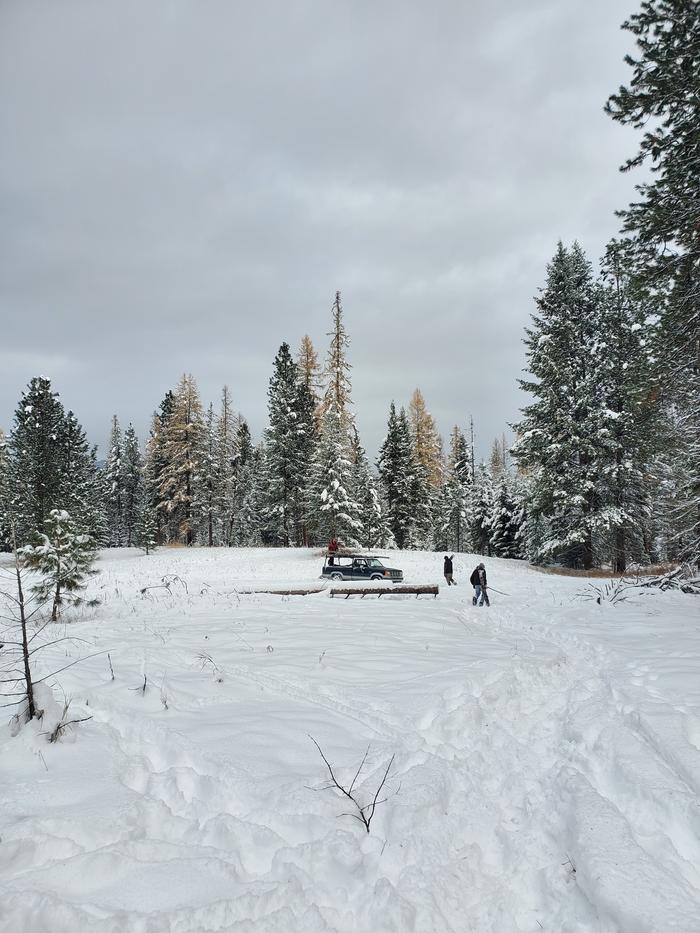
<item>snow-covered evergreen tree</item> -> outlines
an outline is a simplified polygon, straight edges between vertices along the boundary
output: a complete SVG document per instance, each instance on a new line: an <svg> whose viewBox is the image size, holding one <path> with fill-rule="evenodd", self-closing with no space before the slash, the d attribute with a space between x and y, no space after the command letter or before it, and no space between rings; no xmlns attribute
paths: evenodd
<svg viewBox="0 0 700 933"><path fill-rule="evenodd" d="M670 413L669 423L677 428L669 446L674 452L672 472L682 478L672 512L664 521L675 530L675 544L684 558L700 565L700 319L698 296L700 292L700 210L698 206L698 127L700 123L700 5L689 0L645 0L622 26L636 38L637 51L625 57L632 70L631 80L609 99L606 110L614 120L643 131L637 154L622 166L623 171L644 165L647 169L644 183L638 185L636 198L622 214L628 255L637 288L645 290L661 316L655 345L663 389L662 401Z"/></svg>
<svg viewBox="0 0 700 933"><path fill-rule="evenodd" d="M123 454L122 433L117 416L113 414L107 458L102 475L105 493L104 505L106 532L106 544L110 547L122 547L125 543L124 511L123 494Z"/></svg>
<svg viewBox="0 0 700 933"><path fill-rule="evenodd" d="M268 517L275 542L286 546L304 543L306 489L315 440L313 398L292 358L287 344L283 342L275 359L273 375L270 380L268 396L269 427L266 433L267 466L269 479L268 498Z"/></svg>
<svg viewBox="0 0 700 933"><path fill-rule="evenodd" d="M13 426L7 446L6 469L6 484L7 510L11 512L18 543L28 542L33 532L42 528L51 510L59 505L64 491L64 479L62 449L62 428L65 417L65 412L57 393L53 391L49 379L43 376L32 379L21 397L15 413Z"/></svg>
<svg viewBox="0 0 700 933"><path fill-rule="evenodd" d="M384 514L374 478L365 451L360 442L356 427L353 432L352 447L353 487L358 508L358 517L360 524L358 539L363 547L371 549L378 546L386 547L393 540Z"/></svg>
<svg viewBox="0 0 700 933"><path fill-rule="evenodd" d="M435 547L442 550L465 551L471 544L470 507L473 481L472 468L472 454L464 433L455 425L450 438L450 448L445 479L436 508L436 522Z"/></svg>
<svg viewBox="0 0 700 933"><path fill-rule="evenodd" d="M160 491L162 478L167 462L167 458L165 446L166 440L165 428L172 412L175 396L173 392L169 390L162 401L158 411L153 414L149 439L147 444L144 471L144 478L147 504L155 511L157 522L157 539L160 544L167 539L167 515Z"/></svg>
<svg viewBox="0 0 700 933"><path fill-rule="evenodd" d="M205 436L204 415L196 382L191 375L183 375L174 396L170 413L163 429L163 464L159 479L157 508L166 516L169 540L179 540L188 545L194 543L197 521L196 508L200 465L202 461Z"/></svg>
<svg viewBox="0 0 700 933"><path fill-rule="evenodd" d="M145 504L140 513L133 529L132 536L133 543L145 551L146 555L156 549L158 543L157 539L158 531L158 519L155 511L150 505Z"/></svg>
<svg viewBox="0 0 700 933"><path fill-rule="evenodd" d="M399 549L412 547L415 536L415 464L408 421L404 408L397 415L395 404L392 400L390 407L386 436L380 448L377 465L381 484L387 505L387 523Z"/></svg>
<svg viewBox="0 0 700 933"><path fill-rule="evenodd" d="M250 445L250 437L246 423L242 422L239 432L239 454L235 495L236 506L233 513L232 542L233 546L254 547L270 543L270 536L268 532L266 510L267 482L267 469L264 444L261 444L254 448Z"/></svg>
<svg viewBox="0 0 700 933"><path fill-rule="evenodd" d="M102 546L106 539L106 526L104 508L104 491L99 481L96 447L90 445L83 429L72 411L67 411L60 428L62 488L59 503L61 508L69 512L71 519L79 529L92 537L98 546Z"/></svg>
<svg viewBox="0 0 700 933"><path fill-rule="evenodd" d="M318 543L336 538L345 546L358 546L361 532L360 509L354 497L354 470L346 420L335 404L331 403L325 410L322 420L320 438L316 447L312 470L310 489L310 500L313 505L313 536Z"/></svg>
<svg viewBox="0 0 700 933"><path fill-rule="evenodd" d="M234 410L229 387L223 386L220 410L217 425L217 447L220 490L219 498L220 510L221 543L230 546L233 520L236 479L236 464L238 456L238 432L241 420Z"/></svg>
<svg viewBox="0 0 700 933"><path fill-rule="evenodd" d="M548 530L540 558L559 558L570 564L590 568L593 563L593 531L599 516L597 439L601 406L598 380L599 300L590 265L577 243L567 251L560 242L557 251L547 270L547 284L537 301L538 314L533 315L534 326L526 330L528 367L533 379L520 380L521 387L535 399L523 409L523 420L515 427L519 437L512 451L520 464L531 471L531 515L546 520Z"/></svg>
<svg viewBox="0 0 700 933"><path fill-rule="evenodd" d="M491 555L492 520L494 507L494 494L493 481L489 469L483 461L477 465L473 483L470 490L469 517L469 527L472 550L477 553Z"/></svg>
<svg viewBox="0 0 700 933"><path fill-rule="evenodd" d="M197 467L196 482L196 490L193 510L199 518L200 540L210 547L220 543L221 535L222 500L221 467L221 459L219 455L217 424L213 404L209 404L204 420L203 434Z"/></svg>
<svg viewBox="0 0 700 933"><path fill-rule="evenodd" d="M146 508L146 503L144 483L144 467L139 442L133 425L130 423L124 433L122 447L121 476L121 483L123 495L123 513L124 543L128 548L135 543L135 530L141 519L141 514Z"/></svg>
<svg viewBox="0 0 700 933"><path fill-rule="evenodd" d="M493 481L493 501L489 522L490 544L490 553L494 556L504 558L519 558L523 556L520 544L520 531L521 515L513 489L513 480L509 472L503 468L502 457L498 463L499 469Z"/></svg>
<svg viewBox="0 0 700 933"><path fill-rule="evenodd" d="M38 543L22 547L19 552L25 565L36 571L42 578L40 582L34 585L33 590L41 601L52 599L51 620L57 621L62 605L79 605L82 601L80 594L86 587L88 577L94 572L92 568L96 555L95 543L93 538L79 529L65 510L53 509L43 524L45 531L37 534Z"/></svg>

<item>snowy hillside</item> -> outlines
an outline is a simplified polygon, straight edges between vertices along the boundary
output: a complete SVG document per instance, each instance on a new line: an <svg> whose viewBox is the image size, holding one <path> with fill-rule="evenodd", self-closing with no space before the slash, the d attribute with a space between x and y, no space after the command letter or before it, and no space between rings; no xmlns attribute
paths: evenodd
<svg viewBox="0 0 700 933"><path fill-rule="evenodd" d="M492 933L699 933L700 923L700 599L641 591L617 606L583 599L588 580L543 575L518 562L486 560L493 600L491 608L473 608L467 579L476 559L462 554L455 559L456 588L441 587L439 598L330 599L326 592L304 597L237 594L244 587L316 582L322 561L308 550L202 550L104 551L91 590L103 601L98 609L76 613L54 633L76 636L39 654L41 672L56 670L83 656L39 691L46 717L13 736L6 717L0 728L0 932L5 933L384 933ZM347 799L328 786L328 770L310 736L320 745L339 781L348 787L370 748L352 792L362 805L371 802L391 758L395 756L368 834ZM443 582L441 554L392 553L407 582ZM65 691L72 718L91 717L50 745L45 737L63 708Z"/></svg>

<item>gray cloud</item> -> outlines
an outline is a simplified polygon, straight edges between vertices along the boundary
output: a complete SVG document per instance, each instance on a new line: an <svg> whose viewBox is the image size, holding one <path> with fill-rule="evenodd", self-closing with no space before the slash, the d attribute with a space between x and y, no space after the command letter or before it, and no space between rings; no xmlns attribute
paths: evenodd
<svg viewBox="0 0 700 933"><path fill-rule="evenodd" d="M627 75L622 59L629 41L618 27L629 11L629 0L549 0L423 4L320 3L136 2L129 0L8 0L0 8L0 421L8 429L19 393L32 374L47 373L96 441L104 444L113 411L145 435L150 413L184 370L194 372L207 402L227 383L256 434L264 427L267 383L274 354L283 339L295 346L306 331L324 353L333 292L342 289L349 332L358 423L370 452L381 440L389 401L405 402L419 385L444 433L473 414L482 451L516 417L521 398L515 382L524 364L521 335L557 240L578 238L594 260L618 225L613 210L629 201L634 179L616 172L635 140L601 112L605 98Z"/></svg>

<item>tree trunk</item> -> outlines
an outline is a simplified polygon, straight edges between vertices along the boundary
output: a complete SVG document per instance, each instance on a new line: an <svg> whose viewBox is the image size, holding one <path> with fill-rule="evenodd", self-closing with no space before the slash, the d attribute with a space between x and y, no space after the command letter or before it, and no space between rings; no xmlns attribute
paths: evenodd
<svg viewBox="0 0 700 933"><path fill-rule="evenodd" d="M61 588L61 584L60 579L57 583L52 607L51 617L51 621L58 621L58 614L60 603Z"/></svg>
<svg viewBox="0 0 700 933"><path fill-rule="evenodd" d="M620 527L616 529L614 539L614 548L612 564L613 573L625 573L626 569L626 541L624 528Z"/></svg>
<svg viewBox="0 0 700 933"><path fill-rule="evenodd" d="M29 720L35 719L36 713L33 692L33 686L29 658L29 644L27 632L27 623L25 611L25 603L18 557L15 548L15 569L17 581L18 595L18 606L19 610L22 636L22 650L25 680L25 685L27 701L27 709Z"/></svg>

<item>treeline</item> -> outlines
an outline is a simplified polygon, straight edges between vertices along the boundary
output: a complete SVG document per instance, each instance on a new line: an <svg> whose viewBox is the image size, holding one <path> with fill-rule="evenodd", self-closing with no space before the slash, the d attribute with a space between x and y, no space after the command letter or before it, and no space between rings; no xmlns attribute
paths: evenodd
<svg viewBox="0 0 700 933"><path fill-rule="evenodd" d="M451 434L448 454L420 391L416 390L407 409L390 406L387 431L376 465L371 464L361 443L353 413L347 336L339 293L332 306L332 337L323 366L308 335L294 356L285 342L275 358L268 390L268 428L255 444L245 418L235 410L230 389L224 386L218 406L204 407L194 377L185 374L156 410L143 451L131 423L123 430L116 416L112 420L106 460L100 465L72 411L67 413L46 377L33 379L19 401L8 442L0 444L0 500L6 541L11 526L20 545L44 529L52 509L61 509L101 546L124 547L174 543L209 546L322 546L335 536L347 546L476 550L502 556L524 556L520 540L522 486L509 469L505 441L495 441L491 464L474 464L473 444L457 426Z"/></svg>

